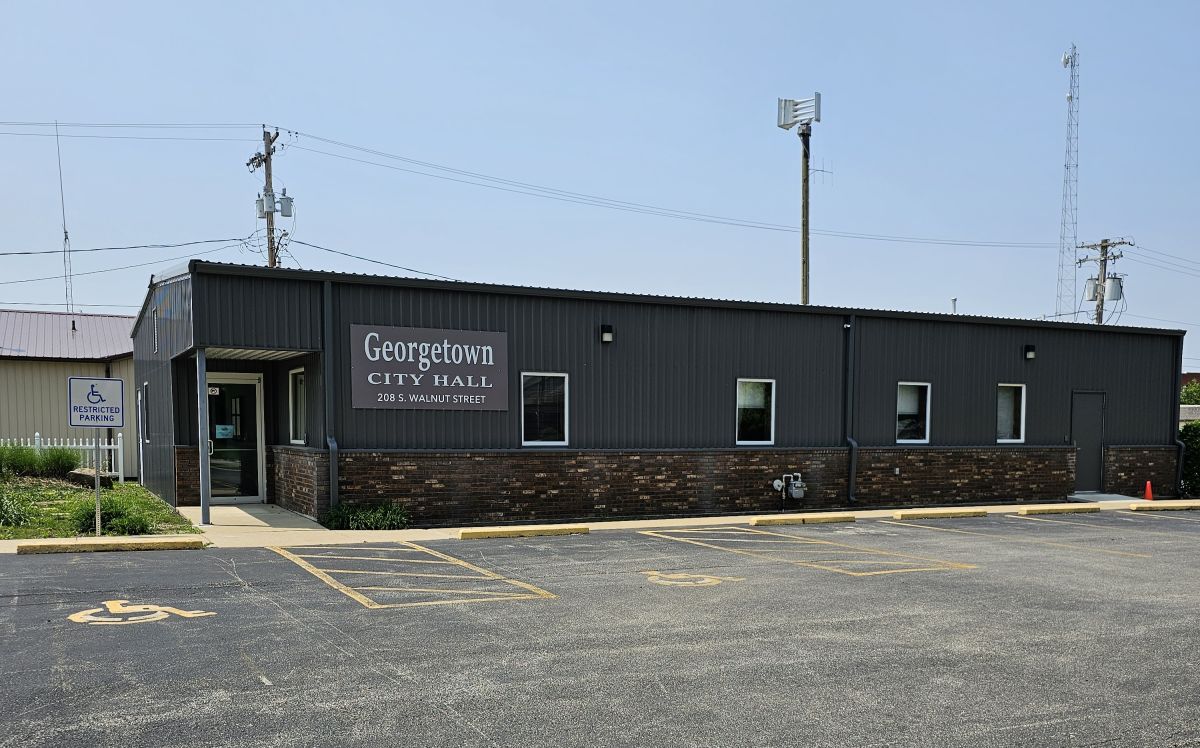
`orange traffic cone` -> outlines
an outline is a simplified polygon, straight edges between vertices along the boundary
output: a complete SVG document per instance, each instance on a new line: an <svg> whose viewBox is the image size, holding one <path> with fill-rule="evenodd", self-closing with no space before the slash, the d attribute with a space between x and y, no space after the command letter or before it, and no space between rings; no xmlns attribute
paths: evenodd
<svg viewBox="0 0 1200 748"><path fill-rule="evenodd" d="M1151 481L1147 480L1145 485L1144 496L1144 500L1154 500L1152 489Z"/></svg>

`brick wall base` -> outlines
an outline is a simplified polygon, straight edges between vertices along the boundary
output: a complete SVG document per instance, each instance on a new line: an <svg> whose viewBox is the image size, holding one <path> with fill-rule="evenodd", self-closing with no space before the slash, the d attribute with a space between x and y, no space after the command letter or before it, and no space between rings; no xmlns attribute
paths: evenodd
<svg viewBox="0 0 1200 748"><path fill-rule="evenodd" d="M860 503L883 505L971 503L982 502L1061 500L1073 491L1076 455L1075 447L1051 447L875 448L860 449L857 473L857 498Z"/></svg>
<svg viewBox="0 0 1200 748"><path fill-rule="evenodd" d="M281 446L268 446L268 495L272 501L287 509L312 517L319 517L328 511L329 499L328 452L312 448Z"/></svg>
<svg viewBox="0 0 1200 748"><path fill-rule="evenodd" d="M197 448L193 446L175 446L175 488L176 506L196 506L200 505L199 482L199 456Z"/></svg>
<svg viewBox="0 0 1200 748"><path fill-rule="evenodd" d="M1107 492L1139 497L1143 495L1146 481L1151 481L1156 498L1175 496L1178 489L1177 484L1178 449L1173 446L1109 446L1104 448L1104 483L1103 490Z"/></svg>
<svg viewBox="0 0 1200 748"><path fill-rule="evenodd" d="M415 523L422 526L675 515L693 515L773 511L783 508L780 495L770 483L784 473L802 472L811 492L803 506L817 507L837 506L845 494L846 454L844 450L810 449L800 450L645 452L600 451L440 452L342 452L339 461L339 499L346 504L369 504L393 499L407 506Z"/></svg>
<svg viewBox="0 0 1200 748"><path fill-rule="evenodd" d="M339 458L339 499L350 506L396 501L408 507L416 526L436 526L762 512L842 508L847 505L848 451L840 448L650 451L580 451L540 450L459 452L343 451ZM1074 447L872 447L859 450L856 498L858 507L1061 500L1074 490L1076 455ZM267 447L268 500L305 515L321 517L329 506L327 451L300 447ZM1146 480L1153 480L1157 496L1169 496L1174 490L1176 455L1174 447L1114 447L1105 449L1105 491L1139 496ZM176 447L176 494L179 505L198 505L198 458L195 447ZM809 489L805 500L785 503L771 485L774 478L800 471Z"/></svg>

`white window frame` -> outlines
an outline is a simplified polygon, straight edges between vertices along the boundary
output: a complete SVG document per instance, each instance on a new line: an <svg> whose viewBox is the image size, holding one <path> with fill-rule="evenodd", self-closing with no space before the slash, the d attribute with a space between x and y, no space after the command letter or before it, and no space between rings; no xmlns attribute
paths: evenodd
<svg viewBox="0 0 1200 748"><path fill-rule="evenodd" d="M306 430L300 434L300 438L296 438L296 435L293 430L295 425L294 402L294 390L293 383L295 374L305 374L305 367L298 367L288 371L288 390L289 438L290 443L294 445L306 445ZM305 389L307 389L307 382L305 377Z"/></svg>
<svg viewBox="0 0 1200 748"><path fill-rule="evenodd" d="M926 404L925 435L925 439L901 439L897 437L894 442L897 444L930 444L931 430L932 390L931 383L927 382L909 381L898 381L895 392L896 398L896 409L894 413L893 426L893 432L894 434L899 415L898 406L898 395L899 387L907 385L914 386L924 386L926 389Z"/></svg>
<svg viewBox="0 0 1200 748"><path fill-rule="evenodd" d="M999 387L1013 387L1020 388L1021 394L1020 433L1020 438L1016 439L1001 439L997 438L997 443L1006 444L1024 444L1026 435L1026 413L1027 403L1026 396L1027 392L1025 383L1002 383L997 383L997 398Z"/></svg>
<svg viewBox="0 0 1200 748"><path fill-rule="evenodd" d="M734 422L735 444L739 446L770 446L774 445L776 418L776 380L759 378L738 378L735 387L735 405ZM769 383L771 387L770 439L766 441L745 441L737 439L738 418L737 395L739 385L744 382L753 383Z"/></svg>
<svg viewBox="0 0 1200 748"><path fill-rule="evenodd" d="M520 411L521 446L569 446L570 424L569 374L564 372L522 371L520 383L521 398ZM564 441L528 441L525 436L525 413L524 380L525 376L560 377L564 380L564 390L563 394L564 402L563 424L564 428Z"/></svg>

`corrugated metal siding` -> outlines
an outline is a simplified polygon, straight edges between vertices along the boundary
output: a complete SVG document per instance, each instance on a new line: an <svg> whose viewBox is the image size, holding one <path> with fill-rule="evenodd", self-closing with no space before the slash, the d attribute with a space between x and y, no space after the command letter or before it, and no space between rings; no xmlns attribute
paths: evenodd
<svg viewBox="0 0 1200 748"><path fill-rule="evenodd" d="M172 357L188 349L192 340L192 281L189 276L162 283L151 290L150 298L136 331L134 342L134 366L136 387L150 387L149 396L144 404L145 430L143 441L143 485L173 505L175 500L174 459L174 425ZM153 312L158 309L158 351L154 347ZM131 395L135 404L137 395Z"/></svg>
<svg viewBox="0 0 1200 748"><path fill-rule="evenodd" d="M124 471L128 477L137 476L136 394L132 355L109 363L23 360L0 360L0 438L32 438L36 432L44 437L86 439L94 438L93 429L73 429L68 426L68 408L67 379L72 376L105 377L107 365L112 377L123 379L125 387L126 427L112 430L112 439L119 433L123 435L125 450ZM110 439L107 429L101 438Z"/></svg>
<svg viewBox="0 0 1200 748"><path fill-rule="evenodd" d="M983 445L995 443L997 384L1026 383L1026 444L1052 445L1070 443L1071 391L1094 390L1107 392L1106 435L1107 444L1169 444L1174 439L1168 417L1174 392L1175 337L1110 332L991 326L859 317L858 322L856 433L862 446L889 445L895 442L896 383L905 380L931 383L931 444L936 445ZM1026 362L1022 351L1025 344L1036 345L1036 359Z"/></svg>
<svg viewBox="0 0 1200 748"><path fill-rule="evenodd" d="M776 445L813 446L841 444L841 375L842 317L833 315L798 315L785 313L408 289L335 284L334 363L339 445L345 448L471 448L520 447L520 371L567 372L570 376L570 445L579 448L730 447L735 441L736 380L740 377L776 379ZM509 345L509 411L502 412L371 410L351 408L349 373L349 325L372 324L507 332ZM615 343L600 344L598 332L601 323L615 326Z"/></svg>
<svg viewBox="0 0 1200 748"><path fill-rule="evenodd" d="M210 346L291 350L316 350L321 348L321 284L317 282L255 277L198 275L194 276L196 284L196 300L195 338L197 346Z"/></svg>

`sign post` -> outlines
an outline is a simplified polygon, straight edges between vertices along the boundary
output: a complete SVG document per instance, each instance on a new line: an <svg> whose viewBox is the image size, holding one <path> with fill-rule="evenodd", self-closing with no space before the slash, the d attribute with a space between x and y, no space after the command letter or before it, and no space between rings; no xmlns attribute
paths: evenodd
<svg viewBox="0 0 1200 748"><path fill-rule="evenodd" d="M94 464L96 497L95 512L95 533L98 537L101 533L101 483L100 476L101 466L100 429L124 428L123 380L108 378L68 377L69 425L73 428L94 428Z"/></svg>

